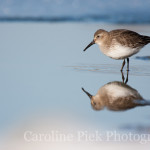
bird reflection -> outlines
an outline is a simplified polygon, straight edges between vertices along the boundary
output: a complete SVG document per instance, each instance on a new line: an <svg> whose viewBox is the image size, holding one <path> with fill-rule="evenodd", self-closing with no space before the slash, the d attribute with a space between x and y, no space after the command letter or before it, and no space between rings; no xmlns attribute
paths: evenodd
<svg viewBox="0 0 150 150"><path fill-rule="evenodd" d="M137 90L126 84L128 81L128 73L127 71L127 76L125 80L124 75L122 71L122 82L117 81L111 82L110 82L106 84L100 88L95 96L93 95L92 95L83 88L82 89L88 96L90 98L91 102L91 106L92 106L94 110L101 110L105 108L106 108L113 111L123 111L134 108L138 106L143 106L150 105L150 102L143 99L143 97L139 94Z"/></svg>

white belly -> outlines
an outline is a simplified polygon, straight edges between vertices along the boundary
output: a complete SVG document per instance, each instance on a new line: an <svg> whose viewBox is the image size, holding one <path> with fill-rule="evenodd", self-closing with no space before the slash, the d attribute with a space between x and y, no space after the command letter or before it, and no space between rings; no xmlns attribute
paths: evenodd
<svg viewBox="0 0 150 150"><path fill-rule="evenodd" d="M139 50L143 47L135 48L131 48L120 45L118 45L118 44L114 46L107 51L105 52L107 53L103 53L106 55L114 59L124 59L133 55L137 53L138 51L139 53Z"/></svg>
<svg viewBox="0 0 150 150"><path fill-rule="evenodd" d="M131 88L122 86L123 85L117 85L117 83L113 82L115 83L113 83L106 85L105 84L105 88L108 94L111 98L109 100L110 103L112 103L120 98L125 99L125 98L132 99L141 99L141 97L139 93L135 90Z"/></svg>

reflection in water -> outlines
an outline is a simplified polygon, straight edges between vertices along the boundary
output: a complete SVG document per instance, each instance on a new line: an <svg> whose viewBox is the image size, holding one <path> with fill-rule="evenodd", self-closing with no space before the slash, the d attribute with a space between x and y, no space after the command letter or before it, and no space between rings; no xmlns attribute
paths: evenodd
<svg viewBox="0 0 150 150"><path fill-rule="evenodd" d="M150 60L150 56L136 56L136 59L146 60Z"/></svg>
<svg viewBox="0 0 150 150"><path fill-rule="evenodd" d="M65 67L70 67L78 71L84 71L92 73L106 73L117 74L119 73L120 65L116 64L96 64L90 65L92 64L88 65L90 64L79 64L81 65L71 66L67 66ZM130 72L131 75L138 76L150 76L150 66L147 62L147 64L142 65L144 64L132 65L130 67L132 71L133 72Z"/></svg>
<svg viewBox="0 0 150 150"><path fill-rule="evenodd" d="M95 96L92 95L82 88L82 89L89 97L91 101L91 104L94 110L101 110L105 108L105 107L110 110L116 111L120 111L127 110L133 108L137 106L143 106L150 105L150 102L143 99L143 98L138 92L136 89L134 89L125 83L129 82L128 81L128 71L127 74L126 81L122 72L122 78L123 82L116 81L112 82L110 82L106 84L100 88Z"/></svg>

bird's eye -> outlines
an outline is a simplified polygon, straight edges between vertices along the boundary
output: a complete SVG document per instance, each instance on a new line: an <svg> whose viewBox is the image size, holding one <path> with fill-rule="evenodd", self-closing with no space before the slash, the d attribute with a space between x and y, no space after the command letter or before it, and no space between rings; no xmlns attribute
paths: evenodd
<svg viewBox="0 0 150 150"><path fill-rule="evenodd" d="M93 102L94 105L97 105L95 104L97 103Z"/></svg>
<svg viewBox="0 0 150 150"><path fill-rule="evenodd" d="M101 37L99 36L98 34L97 38Z"/></svg>

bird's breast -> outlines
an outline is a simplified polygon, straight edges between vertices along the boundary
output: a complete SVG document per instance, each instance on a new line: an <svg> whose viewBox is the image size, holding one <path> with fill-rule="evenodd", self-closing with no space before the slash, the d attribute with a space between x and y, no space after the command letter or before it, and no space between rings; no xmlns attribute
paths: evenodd
<svg viewBox="0 0 150 150"><path fill-rule="evenodd" d="M124 46L123 46L120 44L116 44L109 47L101 46L100 45L100 50L106 55L114 59L124 59L133 55L137 53L142 48L140 47L135 48Z"/></svg>
<svg viewBox="0 0 150 150"><path fill-rule="evenodd" d="M109 103L113 103L119 99L120 98L121 98L123 102L124 99L128 99L132 100L133 98L136 99L141 99L141 97L139 93L135 90L131 88L122 86L120 85L115 84L117 83L113 83L111 84L105 85L104 89L105 89L106 92L107 90L107 95L109 98Z"/></svg>

